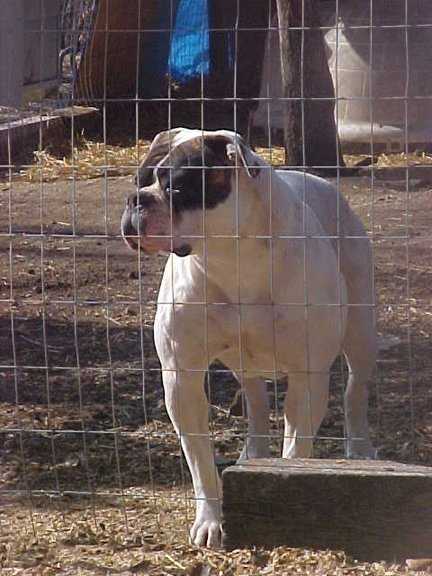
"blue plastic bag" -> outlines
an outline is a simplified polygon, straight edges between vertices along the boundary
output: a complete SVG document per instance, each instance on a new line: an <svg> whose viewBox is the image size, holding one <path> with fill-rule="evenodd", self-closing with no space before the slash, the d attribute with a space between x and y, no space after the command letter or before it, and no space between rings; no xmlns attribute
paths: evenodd
<svg viewBox="0 0 432 576"><path fill-rule="evenodd" d="M209 53L209 13L207 0L180 0L177 12L175 24L172 36L169 58L169 73L172 78L180 83L203 75L208 75L210 70Z"/></svg>

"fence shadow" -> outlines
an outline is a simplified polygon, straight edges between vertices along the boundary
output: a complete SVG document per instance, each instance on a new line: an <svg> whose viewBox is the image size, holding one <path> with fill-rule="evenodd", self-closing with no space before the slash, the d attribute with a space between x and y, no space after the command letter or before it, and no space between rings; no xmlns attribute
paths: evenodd
<svg viewBox="0 0 432 576"><path fill-rule="evenodd" d="M105 324L91 320L77 322L46 319L43 325L40 318L26 318L25 323L16 322L12 333L10 317L0 317L0 486L6 490L27 490L91 492L96 486L98 490L118 491L123 487L154 484L171 485L179 482L188 474L180 462L181 454L178 441L165 410L160 368L153 342L153 328L146 326L140 327L138 320L131 326L113 326L107 331ZM223 386L215 386L211 402L228 407L237 386L233 378L225 372L216 372L210 378ZM216 417L227 419L227 411L223 409Z"/></svg>

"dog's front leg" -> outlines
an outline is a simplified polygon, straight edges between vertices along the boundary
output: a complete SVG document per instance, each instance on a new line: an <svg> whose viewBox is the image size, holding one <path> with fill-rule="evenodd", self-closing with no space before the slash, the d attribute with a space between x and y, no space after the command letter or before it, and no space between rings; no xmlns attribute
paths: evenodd
<svg viewBox="0 0 432 576"><path fill-rule="evenodd" d="M196 517L190 533L192 542L199 546L218 547L221 541L221 524L220 515L221 489L220 482L214 461L213 444L209 434L208 415L208 404L203 385L203 372L172 370L165 370L163 374L163 380L167 410L178 435L191 473L196 501Z"/></svg>

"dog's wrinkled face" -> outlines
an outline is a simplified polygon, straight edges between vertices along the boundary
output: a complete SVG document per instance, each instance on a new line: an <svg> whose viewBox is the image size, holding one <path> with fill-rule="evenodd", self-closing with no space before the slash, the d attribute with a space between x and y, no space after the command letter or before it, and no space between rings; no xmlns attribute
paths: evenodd
<svg viewBox="0 0 432 576"><path fill-rule="evenodd" d="M214 211L228 200L231 194L234 171L239 156L242 166L247 166L240 137L233 133L233 137L219 134L202 136L198 135L176 145L162 133L154 141L147 156L141 166L138 175L138 192L130 196L122 218L122 234L130 247L136 249L140 246L145 252L172 251L182 257L193 252L193 237L202 235L202 219L195 212L200 211Z"/></svg>
<svg viewBox="0 0 432 576"><path fill-rule="evenodd" d="M199 139L177 146L160 164L155 171L155 176L168 204L172 206L174 213L178 216L186 211L195 210L212 209L226 200L230 193L231 187L232 167L227 163L226 144L222 141L210 141L203 139Z"/></svg>

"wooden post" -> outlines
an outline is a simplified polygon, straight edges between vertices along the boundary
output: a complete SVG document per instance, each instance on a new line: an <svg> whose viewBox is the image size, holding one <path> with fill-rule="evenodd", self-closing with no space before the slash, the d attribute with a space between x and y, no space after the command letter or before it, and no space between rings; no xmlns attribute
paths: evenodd
<svg viewBox="0 0 432 576"><path fill-rule="evenodd" d="M300 97L301 72L300 61L300 43L294 39L293 32L289 30L293 23L293 0L277 0L277 7L280 49L281 65L282 97L291 99ZM302 141L302 125L301 104L299 100L286 100L284 107L284 131L285 163L290 166L303 165Z"/></svg>
<svg viewBox="0 0 432 576"><path fill-rule="evenodd" d="M292 547L341 550L361 560L391 560L432 557L432 468L382 461L308 460L264 459L247 461L243 464L227 468L223 474L224 547L231 549L246 546L271 546L284 545Z"/></svg>
<svg viewBox="0 0 432 576"><path fill-rule="evenodd" d="M318 3L313 0L276 0L278 17L281 60L282 96L292 100L287 100L284 113L284 139L287 165L332 166L343 165L334 117L334 88L328 65L323 35L320 26L320 19L318 15ZM303 95L304 101L303 108L300 99ZM324 100L310 100L313 98L324 98Z"/></svg>

